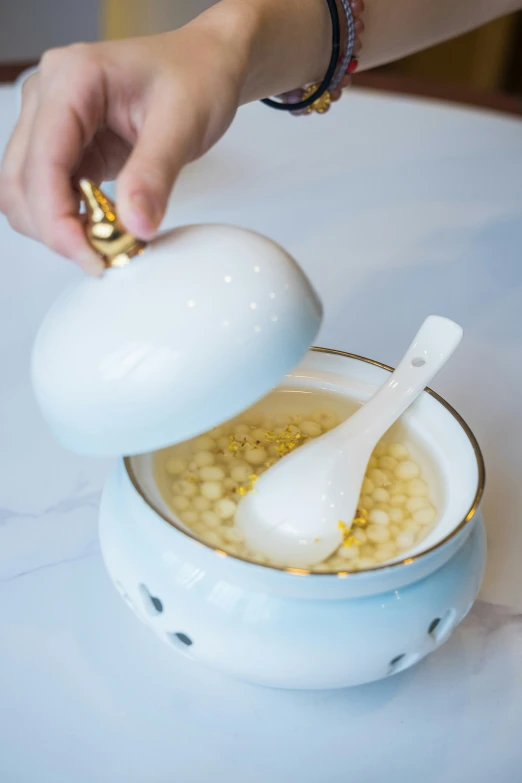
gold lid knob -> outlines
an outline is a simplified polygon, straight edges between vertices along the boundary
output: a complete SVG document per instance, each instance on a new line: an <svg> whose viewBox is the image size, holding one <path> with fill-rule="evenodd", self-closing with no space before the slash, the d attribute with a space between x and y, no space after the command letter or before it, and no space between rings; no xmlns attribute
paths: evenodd
<svg viewBox="0 0 522 783"><path fill-rule="evenodd" d="M124 266L130 262L131 258L142 252L146 246L146 243L134 237L123 228L118 220L114 205L92 181L83 178L79 183L83 194L88 218L86 231L88 241L101 256L107 268Z"/></svg>

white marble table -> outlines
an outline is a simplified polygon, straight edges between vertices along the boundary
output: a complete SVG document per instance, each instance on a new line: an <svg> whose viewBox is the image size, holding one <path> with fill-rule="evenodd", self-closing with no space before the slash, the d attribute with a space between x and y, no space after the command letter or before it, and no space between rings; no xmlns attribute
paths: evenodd
<svg viewBox="0 0 522 783"><path fill-rule="evenodd" d="M469 421L484 449L490 481L484 506L489 530L489 563L480 601L448 644L418 667L390 680L345 692L287 693L253 688L215 675L176 655L138 623L109 584L100 557L97 535L97 504L107 465L65 454L50 438L32 400L28 372L30 348L39 322L52 300L78 272L36 244L15 235L0 218L0 779L4 783L278 783L401 782L422 783L513 783L520 780L522 708L522 139L521 121L404 99L355 92L324 118L295 121L257 105L244 110L219 148L184 174L166 223L217 220L250 226L279 239L300 260L324 296L327 315L320 343L394 363L424 316L433 311L457 319L468 332L461 351L435 385ZM0 148L4 146L15 111L12 91L0 89Z"/></svg>

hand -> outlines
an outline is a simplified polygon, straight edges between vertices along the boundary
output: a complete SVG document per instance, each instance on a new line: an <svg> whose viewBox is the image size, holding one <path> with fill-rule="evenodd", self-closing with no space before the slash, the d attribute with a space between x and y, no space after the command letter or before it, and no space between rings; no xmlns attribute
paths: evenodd
<svg viewBox="0 0 522 783"><path fill-rule="evenodd" d="M0 175L0 207L16 230L44 242L58 253L71 258L93 274L103 271L100 259L87 243L79 217L79 195L74 183L84 176L99 182L117 178L118 213L124 225L133 234L145 240L154 234L164 213L170 192L182 165L203 154L226 131L238 106L247 63L247 51L235 36L232 25L220 24L215 16L211 25L203 18L178 31L162 35L89 45L81 44L48 52L42 59L40 70L24 84L21 116L6 151Z"/></svg>
<svg viewBox="0 0 522 783"><path fill-rule="evenodd" d="M240 103L278 93L323 76L329 58L331 30L326 3L316 0L223 0L181 30L161 35L95 44L79 44L45 53L38 72L24 84L21 115L7 149L0 172L0 207L15 230L41 241L60 254L73 259L92 274L102 274L103 263L87 242L79 215L78 179L85 176L97 182L117 178L118 215L129 232L145 240L155 233L164 213L170 193L182 165L205 153L227 129Z"/></svg>

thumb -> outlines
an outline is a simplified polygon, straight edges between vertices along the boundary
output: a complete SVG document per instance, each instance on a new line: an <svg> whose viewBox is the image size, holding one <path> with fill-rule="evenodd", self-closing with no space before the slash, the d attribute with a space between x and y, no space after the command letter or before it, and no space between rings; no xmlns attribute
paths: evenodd
<svg viewBox="0 0 522 783"><path fill-rule="evenodd" d="M116 192L119 218L128 231L139 238L146 240L154 235L164 215L173 186L181 168L190 158L190 152L193 148L195 134L193 125L177 103L166 102L164 96L156 99L146 116L133 151L118 178Z"/></svg>

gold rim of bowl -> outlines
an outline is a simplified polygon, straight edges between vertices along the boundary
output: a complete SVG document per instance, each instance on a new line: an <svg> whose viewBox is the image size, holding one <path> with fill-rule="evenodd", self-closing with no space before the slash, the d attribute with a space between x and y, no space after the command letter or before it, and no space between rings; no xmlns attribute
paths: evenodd
<svg viewBox="0 0 522 783"><path fill-rule="evenodd" d="M483 456L478 443L471 429L457 411L446 401L430 388L426 388L425 392L435 399L453 416L468 437L474 452L477 463L478 473L477 487L471 507L464 518L446 537L436 544L412 557L408 557L400 561L381 564L361 571L345 571L315 572L311 570L261 564L247 558L241 557L213 547L202 540L195 534L170 519L157 508L144 493L133 470L130 457L125 457L124 462L128 475L136 491L151 509L167 523L202 546L214 552L221 557L228 557L249 565L299 576L350 578L356 578L371 573L413 564L440 548L453 538L457 536L464 527L469 524L476 514L481 502L485 486L485 466ZM314 347L310 349L315 352L335 355L373 365L389 372L393 372L393 368L377 361L354 354L333 349Z"/></svg>

